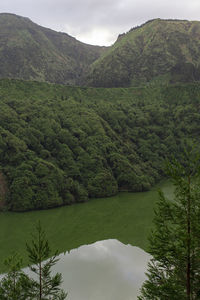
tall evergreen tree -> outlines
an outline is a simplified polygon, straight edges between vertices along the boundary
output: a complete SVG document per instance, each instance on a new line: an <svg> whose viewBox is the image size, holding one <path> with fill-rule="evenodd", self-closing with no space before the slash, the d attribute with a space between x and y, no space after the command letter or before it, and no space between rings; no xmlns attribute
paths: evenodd
<svg viewBox="0 0 200 300"><path fill-rule="evenodd" d="M36 227L36 233L33 235L31 243L26 245L30 263L31 263L30 270L36 275L36 279L32 279L32 288L29 295L30 299L37 300L63 300L68 296L60 287L62 281L62 277L60 273L56 273L55 275L51 276L51 268L55 265L58 260L56 257L56 253L53 257L49 258L51 253L50 247L44 231L42 228L40 222Z"/></svg>
<svg viewBox="0 0 200 300"><path fill-rule="evenodd" d="M32 237L31 243L26 245L30 264L31 264L30 269L34 274L31 277L24 273L22 269L22 259L16 254L14 254L7 259L5 263L9 271L0 281L0 299L3 300L62 300L66 299L67 295L60 287L62 281L62 277L60 273L56 273L55 275L51 275L52 268L58 260L56 254L50 258L51 254L49 243L43 230L40 223L36 227L36 233Z"/></svg>
<svg viewBox="0 0 200 300"><path fill-rule="evenodd" d="M181 161L173 160L167 164L167 172L170 176L175 186L175 196L173 201L169 201L160 191L160 199L156 208L154 221L155 227L150 238L150 252L153 257L150 262L148 268L147 278L141 290L141 296L137 299L142 300L193 300L200 299L200 207L200 156L193 150L185 151Z"/></svg>

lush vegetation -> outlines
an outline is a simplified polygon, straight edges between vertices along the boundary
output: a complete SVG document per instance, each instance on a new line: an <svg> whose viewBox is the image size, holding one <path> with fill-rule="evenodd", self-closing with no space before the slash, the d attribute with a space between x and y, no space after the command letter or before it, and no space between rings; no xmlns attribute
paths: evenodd
<svg viewBox="0 0 200 300"><path fill-rule="evenodd" d="M80 80L90 64L97 59L105 48L96 46L87 45L78 41L67 34L58 32L45 28L34 23L30 19L11 14L2 13L0 16L0 25L1 29L0 34L0 63L1 67L0 72L0 78L18 78L28 80L34 80L70 84L80 84Z"/></svg>
<svg viewBox="0 0 200 300"><path fill-rule="evenodd" d="M0 80L0 210L22 211L37 210L84 202L92 198L102 197L102 200L93 200L82 206L78 205L49 212L43 211L37 212L54 237L54 246L58 246L59 252L87 243L107 238L116 238L146 248L147 242L146 238L152 218L155 192L137 194L134 202L131 193L108 199L103 197L116 195L120 191L146 192L164 176L163 163L173 152L178 160L182 155L185 142L193 140L198 143L200 127L200 84L187 82L200 81L200 27L199 22L155 19L120 36L115 44L107 49L83 44L66 34L58 33L34 24L28 19L10 14L0 14L0 60L1 66L0 77L6 77L71 84L85 84L105 88L74 87L36 82L4 79ZM198 299L199 295L198 279L199 273L199 247L198 243L199 229L199 190L191 185L191 171L174 161L178 170L172 167L171 174L177 187L175 193L177 202L168 202L162 193L155 220L156 229L152 237L151 252L154 257L149 267L149 280L143 286L141 299L153 299L175 297L185 299ZM38 291L42 300L41 275L45 271L47 282L46 288L51 289L50 267L55 263L55 257L49 260L42 270L42 260L49 256L48 244L44 244L44 253L36 253L40 247L33 242L31 247L27 247L31 263L38 264L33 270L40 278L40 282L32 282L20 271L21 262L16 255L6 265L12 269L0 284L0 296L5 297L7 290L17 289L19 293L25 293L28 284L38 299ZM16 234L17 240L11 239L11 235L8 231L6 245L0 249L1 257L11 249L18 247L22 255L20 235L23 241L32 220L36 215L30 212L19 220L18 215L2 212L0 222L14 220L14 226L0 226L4 231L0 233L5 237L5 229ZM60 284L61 277L56 275L52 282ZM128 86L140 86L144 88L124 88ZM176 82L183 83L178 85L167 85ZM56 292L53 286L52 295L53 298ZM52 225L48 222L50 213ZM60 299L66 295L61 292Z"/></svg>
<svg viewBox="0 0 200 300"><path fill-rule="evenodd" d="M119 35L117 41L111 47L101 47L89 45L80 42L67 34L51 30L38 25L26 18L11 14L2 13L0 16L0 62L1 66L0 73L0 78L15 78L29 80L45 81L55 83L61 83L73 85L89 85L99 87L119 87L138 86L151 83L156 84L200 81L200 41L200 21L191 22L184 20L163 20L159 19L151 20L142 25L132 29L128 33Z"/></svg>
<svg viewBox="0 0 200 300"><path fill-rule="evenodd" d="M31 272L32 277L30 277L21 270L22 266L22 260L19 255L15 253L6 260L5 263L8 268L8 273L4 275L0 282L0 296L1 300L44 300L62 300L66 299L67 294L60 287L62 280L62 275L59 273L52 275L52 268L58 260L55 253L50 259L49 256L52 255L48 240L47 241L46 235L39 222L36 226L36 231L35 235L32 235L32 239L31 243L26 245L27 250L29 258L29 268Z"/></svg>
<svg viewBox="0 0 200 300"><path fill-rule="evenodd" d="M139 247L145 250L148 250L148 238L154 214L154 208L155 204L158 199L158 188L161 188L167 198L173 198L173 186L167 181L156 186L148 192L132 193L123 192L108 198L102 198L92 199L86 203L68 206L47 210L42 210L27 212L21 214L13 212L0 212L0 240L2 241L0 249L0 273L8 271L8 267L3 264L3 261L9 256L13 254L13 248L23 259L24 266L28 264L29 260L25 248L25 241L31 244L30 234L35 223L40 220L42 226L45 230L50 242L53 254L57 249L59 253L69 251L83 245L93 243L100 240L111 239L117 239L123 243Z"/></svg>
<svg viewBox="0 0 200 300"><path fill-rule="evenodd" d="M163 160L172 153L181 153L183 139L191 139L197 137L200 129L199 112L200 86L197 84L158 88L107 89L77 88L33 82L26 82L10 80L0 80L0 168L1 178L0 182L1 192L1 206L16 211L20 211L49 208L77 202L85 202L90 197L102 197L114 195L119 191L146 191L163 177Z"/></svg>
<svg viewBox="0 0 200 300"><path fill-rule="evenodd" d="M119 36L117 41L92 64L86 82L92 86L101 87L110 87L135 86L147 84L165 84L171 82L188 82L200 80L200 44L199 40L200 36L200 22L193 22L177 20L166 20L156 19L147 22L141 26L134 28L127 33Z"/></svg>
<svg viewBox="0 0 200 300"><path fill-rule="evenodd" d="M199 151L185 151L181 161L180 162L175 159L167 165L167 171L174 183L175 187L175 196L174 201L169 201L161 192L154 219L155 227L150 239L150 252L153 257L148 267L147 279L143 285L140 300L165 299L184 300L199 299L200 295L200 289L199 285L200 275L200 246L199 242L200 230L200 226L199 222L200 216L200 204L199 200L200 192L199 186L200 182L200 158Z"/></svg>

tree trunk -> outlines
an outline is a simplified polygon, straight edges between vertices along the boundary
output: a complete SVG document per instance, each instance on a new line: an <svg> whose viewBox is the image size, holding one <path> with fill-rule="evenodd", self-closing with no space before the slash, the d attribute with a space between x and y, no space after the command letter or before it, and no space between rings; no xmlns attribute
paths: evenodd
<svg viewBox="0 0 200 300"><path fill-rule="evenodd" d="M190 300L191 300L191 205L190 184L191 186L190 175L188 178L188 189L187 206L187 281L186 285L187 289L187 299Z"/></svg>

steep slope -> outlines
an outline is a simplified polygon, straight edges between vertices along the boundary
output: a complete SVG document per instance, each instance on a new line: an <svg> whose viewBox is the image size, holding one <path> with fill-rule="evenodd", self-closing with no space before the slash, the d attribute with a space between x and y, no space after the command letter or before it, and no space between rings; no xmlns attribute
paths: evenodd
<svg viewBox="0 0 200 300"><path fill-rule="evenodd" d="M200 84L189 84L165 87L133 88L98 88L72 87L61 85L14 80L0 80L0 204L5 204L1 200L2 195L8 209L18 211L47 208L85 201L90 197L102 197L114 195L119 191L142 191L147 190L163 177L163 163L165 158L174 153L178 159L183 150L183 140L192 140L199 141L200 123ZM5 191L7 196L5 200Z"/></svg>
<svg viewBox="0 0 200 300"><path fill-rule="evenodd" d="M59 33L54 31L37 25L27 18L21 17L16 15L3 13L0 17L0 78L19 78L27 80L49 81L49 82L69 84L80 84L80 79L90 64L99 57L101 52L106 48L104 47L92 46L79 42L74 38L64 33Z"/></svg>
<svg viewBox="0 0 200 300"><path fill-rule="evenodd" d="M136 86L151 83L188 82L200 80L200 22L194 21L194 22L175 20L165 20L157 19L149 21L141 26L132 29L126 34L120 35L114 45L110 47L101 47L88 45L80 42L67 34L54 31L34 24L30 19L11 14L0 14L0 78L16 78L28 80L46 81L54 83L61 83L73 85L87 85L99 87L113 87Z"/></svg>
<svg viewBox="0 0 200 300"><path fill-rule="evenodd" d="M149 82L186 82L195 81L200 79L200 71L199 67L200 61L200 22L194 21L194 22L175 20L167 20L155 19L148 22L141 26L132 29L126 34L120 35L115 44L96 61L92 64L89 75L86 80L87 84L98 87L111 87L136 86L141 84L145 84Z"/></svg>

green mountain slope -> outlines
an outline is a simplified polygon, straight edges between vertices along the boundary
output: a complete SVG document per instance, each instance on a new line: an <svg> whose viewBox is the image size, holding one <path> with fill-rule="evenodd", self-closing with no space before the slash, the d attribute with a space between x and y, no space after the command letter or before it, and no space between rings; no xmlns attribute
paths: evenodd
<svg viewBox="0 0 200 300"><path fill-rule="evenodd" d="M11 14L0 14L0 78L16 78L28 80L33 80L74 85L86 85L98 87L121 87L136 86L147 84L186 82L200 81L200 22L194 22L175 20L164 20L156 19L148 22L141 26L134 28L127 33L120 35L118 39L114 45L110 47L101 47L88 45L80 42L67 34L58 32L39 26L35 24L27 18Z"/></svg>
<svg viewBox="0 0 200 300"><path fill-rule="evenodd" d="M79 42L74 38L66 34L57 32L37 25L27 18L21 17L16 15L3 13L0 17L0 78L19 78L27 80L34 80L68 84L80 84L80 79L91 63L99 57L101 52L104 51L105 47L92 46Z"/></svg>
<svg viewBox="0 0 200 300"><path fill-rule="evenodd" d="M120 35L115 44L111 47L96 61L92 65L86 81L88 85L99 87L112 87L135 86L148 83L163 82L161 83L176 82L188 82L200 80L200 22L194 21L194 22L175 20L167 20L155 19L129 31L127 34Z"/></svg>
<svg viewBox="0 0 200 300"><path fill-rule="evenodd" d="M120 191L146 191L163 176L163 165L164 159L172 154L180 155L183 149L183 140L199 140L200 124L200 84L194 84L180 85L167 87L131 88L82 88L35 82L12 80L0 80L0 192L0 206L17 211L49 208L78 202L87 201L89 197L103 197L113 195Z"/></svg>

